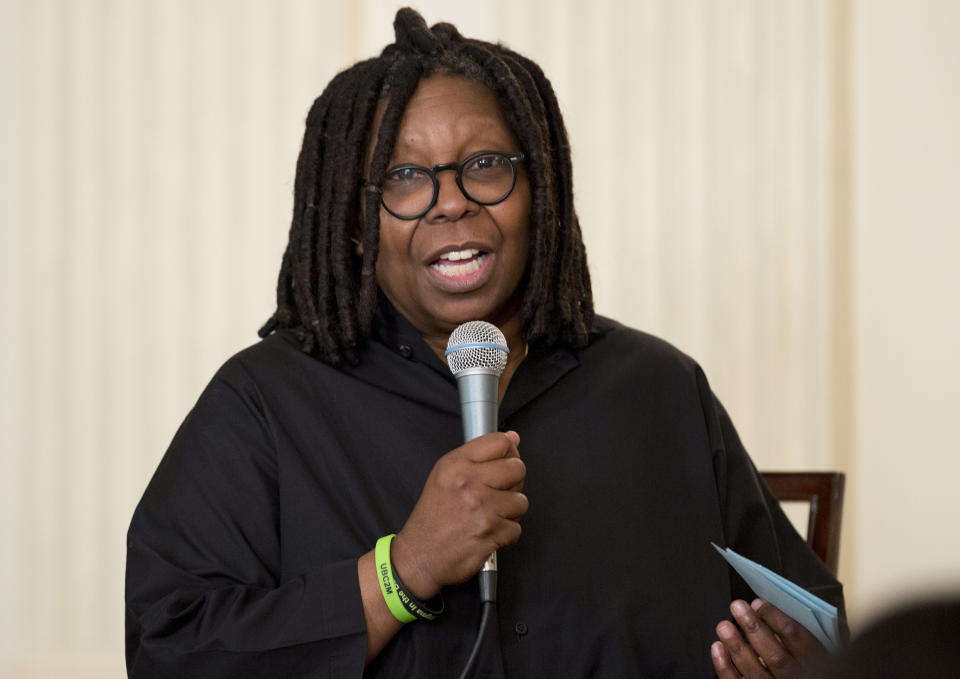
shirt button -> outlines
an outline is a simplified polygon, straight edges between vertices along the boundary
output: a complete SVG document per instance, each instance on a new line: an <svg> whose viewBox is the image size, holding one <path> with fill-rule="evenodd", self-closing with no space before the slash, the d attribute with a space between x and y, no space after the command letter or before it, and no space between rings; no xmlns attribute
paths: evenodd
<svg viewBox="0 0 960 679"><path fill-rule="evenodd" d="M528 628L526 624L522 622L517 622L514 627L514 631L518 638L518 639L524 636L528 633Z"/></svg>
<svg viewBox="0 0 960 679"><path fill-rule="evenodd" d="M413 349L409 345L403 344L399 346L399 351L401 355L405 358L411 358L413 354Z"/></svg>

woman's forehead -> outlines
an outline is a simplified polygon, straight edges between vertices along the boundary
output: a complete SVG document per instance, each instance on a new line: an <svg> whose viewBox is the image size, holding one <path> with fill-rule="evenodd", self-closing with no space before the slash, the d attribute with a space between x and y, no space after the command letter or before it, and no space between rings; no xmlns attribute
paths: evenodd
<svg viewBox="0 0 960 679"><path fill-rule="evenodd" d="M420 80L416 89L405 107L393 148L421 143L439 124L448 128L452 126L464 133L503 135L512 140L514 136L496 94L484 83L458 75L446 74L434 74ZM371 155L388 101L386 97L379 102L371 130L371 137L368 151Z"/></svg>
<svg viewBox="0 0 960 679"><path fill-rule="evenodd" d="M500 105L496 95L488 86L481 82L460 75L448 74L433 74L420 80L405 109L405 113L419 109L428 109L439 106L448 106L459 103L479 107L490 107L499 112Z"/></svg>

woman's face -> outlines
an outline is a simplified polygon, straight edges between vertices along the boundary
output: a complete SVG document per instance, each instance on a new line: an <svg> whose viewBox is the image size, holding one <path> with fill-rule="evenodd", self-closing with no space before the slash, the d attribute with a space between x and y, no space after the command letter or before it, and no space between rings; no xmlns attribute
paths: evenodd
<svg viewBox="0 0 960 679"><path fill-rule="evenodd" d="M456 326L468 320L488 320L506 332L519 328L519 285L526 269L528 253L528 226L531 198L528 178L521 162L513 191L504 201L495 205L480 205L468 199L457 185L455 170L437 172L439 188L436 204L421 218L403 221L380 207L380 243L376 269L379 286L394 305L432 344L442 343ZM459 162L480 151L520 151L493 93L486 86L459 76L434 75L422 80L405 110L388 170L400 166L415 165L430 168L444 163Z"/></svg>

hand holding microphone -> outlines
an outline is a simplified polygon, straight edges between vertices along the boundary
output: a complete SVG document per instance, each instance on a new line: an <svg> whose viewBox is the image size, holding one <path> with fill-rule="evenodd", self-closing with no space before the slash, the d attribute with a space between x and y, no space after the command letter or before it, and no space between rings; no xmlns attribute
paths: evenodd
<svg viewBox="0 0 960 679"><path fill-rule="evenodd" d="M499 376L506 363L506 342L498 329L490 324L476 321L459 326L450 337L447 356L452 371L457 378L460 395L465 444L441 457L429 475L420 498L393 544L394 564L408 564L403 580L416 596L430 598L445 585L463 582L483 569L493 581L495 592L496 549L516 542L521 534L518 519L528 510L527 498L521 491L526 469L518 454L519 437L515 432L497 433L498 388ZM487 600L493 593L489 588L481 585L482 593Z"/></svg>
<svg viewBox="0 0 960 679"><path fill-rule="evenodd" d="M464 582L476 574L494 550L518 541L520 534L519 519L527 510L527 499L521 492L525 469L517 451L518 435L514 432L489 434L475 439L441 457L429 475L420 498L393 544L394 564L407 563L415 572L402 572L403 580L419 598L430 598L446 585Z"/></svg>

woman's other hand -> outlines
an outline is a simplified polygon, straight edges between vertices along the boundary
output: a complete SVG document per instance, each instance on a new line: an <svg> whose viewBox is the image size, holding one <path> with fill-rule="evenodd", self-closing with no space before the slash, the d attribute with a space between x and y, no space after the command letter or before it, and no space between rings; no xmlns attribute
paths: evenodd
<svg viewBox="0 0 960 679"><path fill-rule="evenodd" d="M807 629L775 607L762 599L757 599L750 605L741 600L732 602L730 609L737 626L727 620L720 622L716 628L719 640L711 645L711 656L718 679L794 679L810 675L811 669L822 665L828 657L826 649Z"/></svg>

